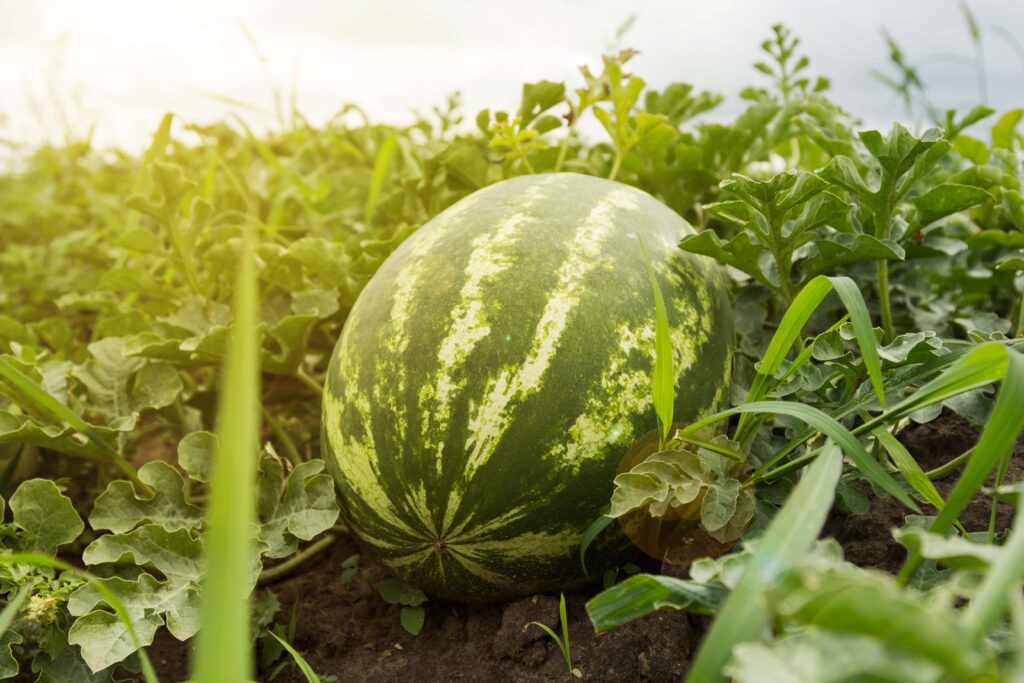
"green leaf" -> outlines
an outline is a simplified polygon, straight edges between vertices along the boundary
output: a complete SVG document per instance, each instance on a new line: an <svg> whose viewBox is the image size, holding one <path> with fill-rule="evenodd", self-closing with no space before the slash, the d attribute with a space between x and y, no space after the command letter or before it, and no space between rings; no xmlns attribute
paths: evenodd
<svg viewBox="0 0 1024 683"><path fill-rule="evenodd" d="M831 506L842 469L842 460L837 448L829 444L811 465L766 530L739 583L723 604L692 663L686 680L695 683L711 683L724 680L723 669L736 645L756 638L767 625L769 613L764 594L778 576L789 568L809 550L820 531Z"/></svg>
<svg viewBox="0 0 1024 683"><path fill-rule="evenodd" d="M336 496L334 480L324 472L324 463L320 460L311 460L299 464L288 476L282 489L269 490L261 508L262 522L259 538L269 546L263 553L269 557L276 558L286 557L297 550L300 541L307 541L332 527L340 514Z"/></svg>
<svg viewBox="0 0 1024 683"><path fill-rule="evenodd" d="M382 599L389 604L410 607L418 607L427 601L427 596L416 586L398 578L388 578L376 584L376 588Z"/></svg>
<svg viewBox="0 0 1024 683"><path fill-rule="evenodd" d="M183 390L184 386L177 370L169 364L163 363L148 363L136 374L129 396L131 408L135 411L140 412L144 410L161 408L171 405Z"/></svg>
<svg viewBox="0 0 1024 683"><path fill-rule="evenodd" d="M911 552L917 554L926 559L935 560L953 569L983 571L1000 559L1004 554L998 546L982 543L974 543L962 537L947 537L932 533L921 528L909 526L892 531L894 538Z"/></svg>
<svg viewBox="0 0 1024 683"><path fill-rule="evenodd" d="M9 503L13 516L13 524L23 531L19 543L20 550L35 551L49 555L55 555L59 547L75 540L84 530L84 525L70 500L61 493L56 484L47 479L31 479L21 484L12 496Z"/></svg>
<svg viewBox="0 0 1024 683"><path fill-rule="evenodd" d="M877 204L873 191L867 186L855 164L849 157L841 155L833 158L820 172L821 177L849 191L861 201L874 209Z"/></svg>
<svg viewBox="0 0 1024 683"><path fill-rule="evenodd" d="M922 498L940 511L946 503L933 484L907 449L891 434L884 428L879 428L871 432L888 454L904 478Z"/></svg>
<svg viewBox="0 0 1024 683"><path fill-rule="evenodd" d="M537 82L523 84L520 108L518 114L522 121L522 126L527 126L550 108L565 101L565 87L564 83L542 80Z"/></svg>
<svg viewBox="0 0 1024 683"><path fill-rule="evenodd" d="M421 631L425 621L425 609L421 606L411 607L407 606L400 609L400 622L404 629L413 636L417 636Z"/></svg>
<svg viewBox="0 0 1024 683"><path fill-rule="evenodd" d="M218 440L215 434L204 431L190 433L179 441L177 451L179 464L194 481L204 483L208 482L211 463L218 446Z"/></svg>
<svg viewBox="0 0 1024 683"><path fill-rule="evenodd" d="M946 183L932 188L912 201L917 210L917 219L915 223L921 229L942 218L985 202L992 199L992 195L982 189L966 185L959 185L952 183Z"/></svg>
<svg viewBox="0 0 1024 683"><path fill-rule="evenodd" d="M1024 115L1024 109L1014 109L1004 113L992 129L993 148L999 149L1012 150L1016 132L1016 128Z"/></svg>
<svg viewBox="0 0 1024 683"><path fill-rule="evenodd" d="M684 450L668 450L655 453L629 470L616 476L608 517L618 518L635 510L648 508L651 517L662 517L673 506L686 504L696 500L702 488L711 483L713 476L706 464L694 453Z"/></svg>
<svg viewBox="0 0 1024 683"><path fill-rule="evenodd" d="M685 237L678 245L684 251L708 256L737 269L773 289L777 287L777 282L773 282L763 271L761 264L767 262L771 255L769 249L764 245L753 240L747 232L742 232L726 242L722 242L712 230L705 231Z"/></svg>
<svg viewBox="0 0 1024 683"><path fill-rule="evenodd" d="M147 524L125 534L113 534L100 536L86 547L81 558L86 565L95 565L108 563L133 565L153 568L169 579L183 581L193 581L202 575L202 558L203 542L194 538L187 530L168 531L158 524Z"/></svg>
<svg viewBox="0 0 1024 683"><path fill-rule="evenodd" d="M123 622L114 613L98 610L79 617L71 626L68 633L68 643L79 647L82 658L94 674L122 661L137 650L136 644L128 633ZM154 615L137 615L132 618L139 645L146 646L151 645L156 631L162 623L161 619Z"/></svg>
<svg viewBox="0 0 1024 683"><path fill-rule="evenodd" d="M803 278L808 279L831 271L842 266L867 261L882 260L903 260L905 256L904 248L892 240L882 240L867 234L839 234L830 234L827 239L818 240L814 242L815 253L800 263L800 270Z"/></svg>
<svg viewBox="0 0 1024 683"><path fill-rule="evenodd" d="M168 531L197 528L201 522L202 516L201 510L187 501L188 485L176 469L164 462L155 461L145 464L139 471L139 478L152 489L144 492L137 491L129 481L113 481L96 500L88 522L95 530L109 530L115 533L126 533L140 525L148 523L158 524Z"/></svg>
<svg viewBox="0 0 1024 683"><path fill-rule="evenodd" d="M806 284L797 295L785 314L768 346L746 399L748 403L760 400L768 394L770 382L780 368L804 326L830 291L835 288L853 320L855 318L859 321L854 325L855 335L878 400L884 405L884 391L881 385L880 361L876 342L863 298L853 281L843 277L827 278L819 275ZM749 436L751 425L756 425L756 421L742 414L736 431L737 439L742 445ZM892 490L888 483L885 488Z"/></svg>
<svg viewBox="0 0 1024 683"><path fill-rule="evenodd" d="M73 376L81 382L87 391L90 410L101 415L109 426L116 429L131 430L137 421L137 414L129 394L129 382L135 373L142 369L146 363L144 359L127 357L124 352L124 339L116 337L110 337L90 344L88 348L91 358L72 372Z"/></svg>
<svg viewBox="0 0 1024 683"><path fill-rule="evenodd" d="M18 633L13 631L5 630L0 637L0 680L16 677L19 672L19 665L12 650L12 646L23 642L23 637Z"/></svg>
<svg viewBox="0 0 1024 683"><path fill-rule="evenodd" d="M106 458L106 451L99 447L96 441L85 437L75 428L68 426L61 427L41 424L27 416L13 413L0 409L0 444L30 444L58 452L92 458ZM90 430L101 439L112 439L116 437L116 431L102 428L94 428Z"/></svg>
<svg viewBox="0 0 1024 683"><path fill-rule="evenodd" d="M932 683L941 679L942 669L933 663L887 646L883 641L874 637L835 632L825 629L810 627L769 642L751 642L738 644L725 672L736 683L847 683L851 681L873 681L877 683Z"/></svg>
<svg viewBox="0 0 1024 683"><path fill-rule="evenodd" d="M124 625L128 636L137 650L143 674L147 683L157 683L158 680L140 639L134 627L132 619L118 597L105 586L100 580L88 573L56 558L36 552L23 552L4 555L0 555L0 564L6 565L27 564L45 568L56 569L79 576L96 589ZM75 668L77 657L71 662L64 662L54 669L64 671ZM76 675L73 680L95 680L89 676ZM57 665L63 657L59 657L52 664ZM110 680L102 678L99 680Z"/></svg>
<svg viewBox="0 0 1024 683"><path fill-rule="evenodd" d="M968 679L980 663L978 653L965 637L952 612L940 603L909 589L902 589L890 575L850 567L822 571L811 568L793 570L769 595L769 603L784 621L803 626L812 625L845 634L872 636L884 635L883 642L899 651L934 662L955 676Z"/></svg>
<svg viewBox="0 0 1024 683"><path fill-rule="evenodd" d="M727 590L718 583L703 583L660 575L636 574L602 592L588 602L586 608L595 629L599 633L658 610L668 608L709 613L717 610L728 594Z"/></svg>
<svg viewBox="0 0 1024 683"><path fill-rule="evenodd" d="M0 390L6 389L6 393L20 406L37 413L63 427L65 422L76 431L89 437L95 447L108 457L132 480L137 480L136 471L104 438L100 430L87 423L76 414L58 401L32 379L19 370L8 357L0 356ZM40 429L35 429L23 423L15 429L26 430L35 440L40 438ZM69 435L62 429L55 433L49 430L45 432L49 438L60 438L67 439Z"/></svg>

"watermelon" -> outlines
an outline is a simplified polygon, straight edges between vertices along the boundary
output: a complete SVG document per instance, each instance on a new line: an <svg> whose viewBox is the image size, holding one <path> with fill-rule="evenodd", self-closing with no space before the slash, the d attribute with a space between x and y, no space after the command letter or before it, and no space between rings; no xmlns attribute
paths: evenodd
<svg viewBox="0 0 1024 683"><path fill-rule="evenodd" d="M609 503L616 469L632 445L658 426L650 391L654 354L654 300L641 242L646 246L667 305L677 373L675 419L686 422L720 409L729 393L734 338L730 304L719 268L711 260L678 250L679 239L695 232L682 218L644 192L618 183L572 173L530 175L506 180L471 194L429 221L390 255L362 292L349 315L331 361L323 399L323 449L337 483L345 520L369 553L393 572L435 596L464 601L488 601L570 587L585 580L579 557L580 536ZM616 527L587 553L588 568L594 573L625 559L626 536Z"/></svg>

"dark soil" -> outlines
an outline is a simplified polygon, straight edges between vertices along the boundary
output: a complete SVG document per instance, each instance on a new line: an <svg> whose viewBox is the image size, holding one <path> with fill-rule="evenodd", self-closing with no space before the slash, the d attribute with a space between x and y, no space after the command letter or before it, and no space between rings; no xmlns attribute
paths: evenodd
<svg viewBox="0 0 1024 683"><path fill-rule="evenodd" d="M307 569L273 586L282 606L277 619L286 624L294 606L298 629L293 643L320 675L333 674L340 681L562 681L570 680L563 657L551 639L529 621L540 621L558 631L558 596L537 595L502 604L473 606L437 601L426 603L426 622L419 637L407 634L400 625L398 608L383 602L370 585L385 576L379 568L363 562L369 576L342 584L340 563L359 551L353 541L344 537ZM596 636L586 613L585 603L597 590L566 595L573 661L585 681L680 681L710 622L706 618L668 610ZM889 530L903 525L907 511L893 499L873 497L867 514L833 511L822 535L836 538L843 545L847 559L859 565L895 572L904 560L904 549L893 541ZM907 428L899 437L927 471L966 451L978 437L967 421L952 413L945 413L930 424ZM149 650L163 681L185 680L188 649L164 633ZM960 518L969 531L987 529L990 511L987 499L979 497ZM1024 479L1024 441L1019 442L1007 477L1010 481ZM291 664L274 680L289 683L305 680ZM951 489L958 475L958 470L935 484L944 496ZM998 517L998 528L1007 529L1013 509L1003 504ZM260 680L266 680L267 670L259 671Z"/></svg>

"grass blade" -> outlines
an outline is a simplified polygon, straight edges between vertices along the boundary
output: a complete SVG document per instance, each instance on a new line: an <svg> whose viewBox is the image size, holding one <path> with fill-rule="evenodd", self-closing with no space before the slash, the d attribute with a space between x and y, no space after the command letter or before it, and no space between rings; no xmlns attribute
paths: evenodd
<svg viewBox="0 0 1024 683"><path fill-rule="evenodd" d="M28 598L35 585L34 581L23 585L16 594L5 606L0 615L0 636L6 633L14 619L16 618L25 602Z"/></svg>
<svg viewBox="0 0 1024 683"><path fill-rule="evenodd" d="M907 482L930 504L940 510L945 505L945 501L917 462L901 442L884 428L880 428L871 432L888 454Z"/></svg>
<svg viewBox="0 0 1024 683"><path fill-rule="evenodd" d="M397 139L394 135L390 135L383 141L376 157L365 207L364 218L364 224L367 229L371 227L378 203L397 144Z"/></svg>
<svg viewBox="0 0 1024 683"><path fill-rule="evenodd" d="M248 234L243 249L234 301L234 319L231 339L222 377L217 416L219 446L212 465L205 546L206 573L200 614L202 626L198 634L194 664L194 680L198 683L238 682L251 680L253 671L249 620L249 583L244 578L250 573L252 528L255 521L254 486L259 423L259 358L260 346L257 327L258 298L255 269Z"/></svg>
<svg viewBox="0 0 1024 683"><path fill-rule="evenodd" d="M885 393L883 385L881 370L881 362L869 312L863 296L852 279L845 277L829 277L829 281L847 309L869 378L881 405L885 407Z"/></svg>
<svg viewBox="0 0 1024 683"><path fill-rule="evenodd" d="M1015 593L1019 595L1018 585L1024 574L1024 506L1018 505L1011 536L1003 547L1001 557L987 571L974 598L963 613L963 618L976 641L981 641L1002 615L1007 608L1008 596Z"/></svg>
<svg viewBox="0 0 1024 683"><path fill-rule="evenodd" d="M833 288L847 309L862 356L876 395L881 404L885 406L885 395L881 372L881 363L868 310L861 294L855 283L850 278L818 276L807 283L796 296L784 315L766 350L746 399L747 404L757 401L767 396L772 379L783 363L807 322ZM757 420L751 415L741 415L736 431L737 439L741 444L746 444L753 435ZM801 360L806 359L806 350Z"/></svg>
<svg viewBox="0 0 1024 683"><path fill-rule="evenodd" d="M990 342L976 347L972 349L940 375L885 412L859 426L854 430L854 434L862 434L873 431L880 426L891 423L921 408L940 402L957 395L1003 379L1007 372L1008 354L1012 351L1006 346L997 342Z"/></svg>
<svg viewBox="0 0 1024 683"><path fill-rule="evenodd" d="M597 632L602 632L624 623L664 608L683 609L702 612L710 612L718 608L726 597L727 591L720 587L661 575L637 574L601 592L587 603L588 614Z"/></svg>
<svg viewBox="0 0 1024 683"><path fill-rule="evenodd" d="M765 627L769 616L765 592L780 573L790 568L794 562L807 552L820 532L833 502L842 467L842 459L837 447L831 446L825 448L808 469L767 529L734 591L727 599L707 635L692 665L686 680L692 683L708 683L725 680L722 671L731 657L735 644L754 639Z"/></svg>
<svg viewBox="0 0 1024 683"><path fill-rule="evenodd" d="M853 433L836 420L820 410L805 404L786 401L760 401L745 404L716 414L687 426L682 432L690 433L721 419L734 414L785 414L799 419L831 438L846 454L860 471L870 480L912 510L919 511L919 507L899 484L864 448Z"/></svg>
<svg viewBox="0 0 1024 683"><path fill-rule="evenodd" d="M1024 355L999 344L993 346L983 345L964 358L964 363L978 356L988 358L978 353L990 347L1002 354L1003 363L993 363L1004 368L1005 377L989 419L982 432L978 442L958 481L949 495L945 506L939 513L929 530L936 533L945 533L981 487L986 479L1013 447L1017 438L1024 429L1024 412L1021 408L1024 403ZM915 572L921 561L919 554L912 554L907 560L899 575L901 580L906 580ZM964 382L971 382L969 377Z"/></svg>
<svg viewBox="0 0 1024 683"><path fill-rule="evenodd" d="M660 431L659 436L662 445L666 442L673 423L673 416L675 397L675 381L672 350L666 306L645 244L640 240L651 285L655 304L655 362L652 380L652 392L653 402L659 422Z"/></svg>
<svg viewBox="0 0 1024 683"><path fill-rule="evenodd" d="M568 665L571 675L572 669L572 663L568 625L566 605L564 593L560 593L560 598L559 611L562 634L562 641L564 645L564 655Z"/></svg>
<svg viewBox="0 0 1024 683"><path fill-rule="evenodd" d="M267 630L267 633L280 643L285 650L290 655L308 683L321 683L321 679L301 654L288 642L280 637L272 631Z"/></svg>
<svg viewBox="0 0 1024 683"><path fill-rule="evenodd" d="M613 523L613 518L603 514L593 521L584 532L581 537L579 550L580 562L584 575L589 575L585 562L585 554L587 549L600 534Z"/></svg>

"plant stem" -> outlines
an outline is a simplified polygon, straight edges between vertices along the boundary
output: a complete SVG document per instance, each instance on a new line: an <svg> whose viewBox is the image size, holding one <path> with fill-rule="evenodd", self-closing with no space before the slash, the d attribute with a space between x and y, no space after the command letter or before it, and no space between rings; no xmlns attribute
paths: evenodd
<svg viewBox="0 0 1024 683"><path fill-rule="evenodd" d="M925 473L928 479L935 480L940 478L959 467L967 461L973 453L974 449L972 448L942 465Z"/></svg>
<svg viewBox="0 0 1024 683"><path fill-rule="evenodd" d="M888 261L883 259L878 261L878 279L883 331L885 343L891 342L894 336L891 306L889 292L889 284Z"/></svg>
<svg viewBox="0 0 1024 683"><path fill-rule="evenodd" d="M188 284L193 293L198 296L202 296L202 291L197 277L192 267L190 260L187 256L179 233L177 227L177 218L172 218L167 224L168 232L173 249L181 263Z"/></svg>
<svg viewBox="0 0 1024 683"><path fill-rule="evenodd" d="M286 456L293 466L296 466L304 460L290 436L285 431L279 422L265 406L261 406L262 413L265 421L266 421L286 452Z"/></svg>
<svg viewBox="0 0 1024 683"><path fill-rule="evenodd" d="M608 177L609 180L615 180L618 174L620 169L623 156L622 153L617 151L610 173Z"/></svg>
<svg viewBox="0 0 1024 683"><path fill-rule="evenodd" d="M300 366L295 373L295 377L301 381L305 385L317 394L322 394L325 388L320 384L303 369Z"/></svg>
<svg viewBox="0 0 1024 683"><path fill-rule="evenodd" d="M894 334L889 287L889 276L888 261L880 258L877 262L879 295L880 301L884 342L888 343L892 341ZM885 178L879 192L884 192L886 197L883 215L878 227L878 239L883 240L889 239L891 232L893 193L892 182Z"/></svg>
<svg viewBox="0 0 1024 683"><path fill-rule="evenodd" d="M569 146L574 133L575 118L572 123L569 124L567 133L561 144L558 157L554 168L554 172L560 172L566 159Z"/></svg>
<svg viewBox="0 0 1024 683"><path fill-rule="evenodd" d="M1024 336L1024 293L1023 291L1021 297L1018 303L1018 320L1014 336L1019 338Z"/></svg>
<svg viewBox="0 0 1024 683"><path fill-rule="evenodd" d="M257 585L265 585L281 578L326 549L336 541L338 537L333 534L326 534L324 537L281 563L262 571L258 577Z"/></svg>

